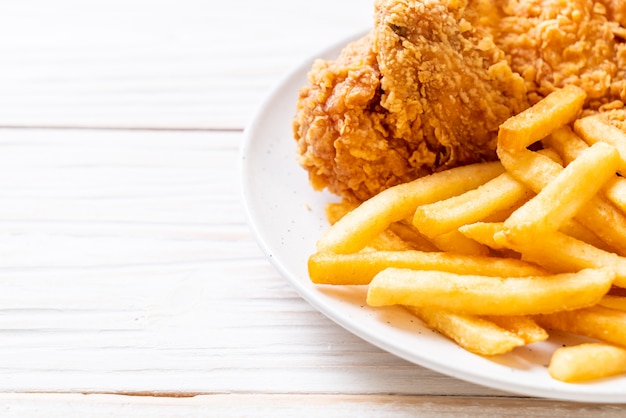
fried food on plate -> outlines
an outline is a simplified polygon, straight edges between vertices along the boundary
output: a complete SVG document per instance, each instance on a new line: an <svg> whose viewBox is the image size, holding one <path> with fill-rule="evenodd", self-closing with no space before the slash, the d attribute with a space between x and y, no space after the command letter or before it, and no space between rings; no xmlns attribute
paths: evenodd
<svg viewBox="0 0 626 418"><path fill-rule="evenodd" d="M437 331L470 352L490 356L510 352L518 347L545 341L557 330L598 341L554 350L548 371L554 379L569 382L597 379L625 373L626 355L626 258L624 249L626 236L618 225L626 220L622 209L605 200L616 181L623 159L618 148L626 134L607 135L615 129L609 120L579 116L586 96L580 87L571 86L555 91L538 103L507 120L500 127L497 152L501 160L457 167L392 187L357 205L342 204L344 213L317 242L317 252L310 256L308 264L310 280L319 285L367 286L366 304L371 307L402 306L419 318L424 326ZM396 242L379 240L395 224L401 224L438 248L424 251L399 247ZM486 254L474 255L459 250L466 242L458 243L459 237L488 249ZM545 147L536 151L525 147L537 141ZM439 245L444 236L448 249ZM577 136L576 130L584 133L584 139ZM592 361L596 367L586 367Z"/></svg>
<svg viewBox="0 0 626 418"><path fill-rule="evenodd" d="M404 306L428 327L441 333L472 353L496 355L547 339L556 330L598 341L555 350L548 371L553 378L570 383L626 373L626 189L626 0L375 0L374 27L368 35L345 47L336 61L317 61L309 74L309 85L301 89L293 126L301 165L307 169L313 188L326 189L342 197L342 205L328 212L333 225L318 241L308 263L310 279L319 285L355 285L368 287L366 302L371 307Z"/></svg>
<svg viewBox="0 0 626 418"><path fill-rule="evenodd" d="M310 72L308 85L301 89L293 126L300 164L307 170L313 187L328 190L350 201L361 202L391 186L454 166L495 159L497 129L502 122L552 93L570 85L578 86L586 93L583 114L622 111L626 95L626 1L613 0L374 0L374 27L365 37L346 46L336 60L316 62ZM625 124L613 115L612 121L623 129Z"/></svg>
<svg viewBox="0 0 626 418"><path fill-rule="evenodd" d="M308 170L312 185L317 189L328 188L331 192L353 201L362 201L389 187L450 167L494 159L498 126L508 118L527 107L524 80L509 67L504 53L498 48L485 30L471 25L475 15L461 2L447 4L439 0L408 1L376 0L375 5L375 24L370 34L346 46L336 61L317 61L309 74L309 85L301 89L294 124L294 134L298 143L299 163Z"/></svg>
<svg viewBox="0 0 626 418"><path fill-rule="evenodd" d="M624 40L626 18L626 2L619 0L489 0L494 9L484 27L491 32L496 43L508 56L513 70L521 75L526 82L531 105L555 90L571 84L584 88L588 96L585 108L596 110L603 106L613 106L617 100L620 107L626 98L625 64L626 60Z"/></svg>

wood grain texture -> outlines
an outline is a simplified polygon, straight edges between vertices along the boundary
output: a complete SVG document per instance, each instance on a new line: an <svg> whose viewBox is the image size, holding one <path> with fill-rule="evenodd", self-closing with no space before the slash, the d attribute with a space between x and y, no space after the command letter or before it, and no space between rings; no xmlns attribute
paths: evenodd
<svg viewBox="0 0 626 418"><path fill-rule="evenodd" d="M363 416L573 416L615 417L626 412L626 407L556 402L518 397L451 378L409 363L372 346L344 330L307 304L267 261L248 228L240 197L238 155L244 127L271 87L295 67L329 45L370 27L372 3L359 1L300 1L102 0L24 0L0 5L0 340L0 416L218 416L222 417Z"/></svg>
<svg viewBox="0 0 626 418"><path fill-rule="evenodd" d="M512 418L527 416L541 418L562 417L581 418L585 417L611 418L623 416L623 409L614 405L582 404L529 399L448 397L381 395L263 395L253 394L229 395L219 394L180 398L137 396L39 394L37 404L32 403L32 395L7 394L0 396L0 413L6 417L59 417L68 418L89 416L94 418L116 416L180 417L197 417L218 416L224 418L269 416L315 418L322 416L332 418L355 417L384 417L392 418L415 417L431 418L436 417L455 417Z"/></svg>
<svg viewBox="0 0 626 418"><path fill-rule="evenodd" d="M0 145L5 151L0 158L0 190L9 191L10 204L0 205L0 279L4 285L0 300L0 359L0 391L211 393L372 393L485 394L483 388L457 381L406 363L361 341L316 312L271 268L249 232L239 198L236 158L241 133L130 131L0 130Z"/></svg>
<svg viewBox="0 0 626 418"><path fill-rule="evenodd" d="M2 6L0 17L0 126L209 129L242 129L270 88L291 69L329 45L371 27L372 4L366 2L296 1L292 2L237 0L214 2L198 0L132 0L93 0L86 2L71 0L26 0Z"/></svg>

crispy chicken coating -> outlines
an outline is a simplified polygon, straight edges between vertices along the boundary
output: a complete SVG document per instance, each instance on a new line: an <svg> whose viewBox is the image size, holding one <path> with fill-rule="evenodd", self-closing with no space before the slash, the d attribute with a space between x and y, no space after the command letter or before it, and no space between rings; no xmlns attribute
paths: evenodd
<svg viewBox="0 0 626 418"><path fill-rule="evenodd" d="M626 90L626 0L375 0L373 29L366 37L347 46L336 60L316 62L309 75L309 84L301 90L293 125L300 163L307 171L315 189L325 188L347 200L362 201L391 186L446 168L495 158L496 137L499 124L557 89L569 84L579 85L588 93L584 113L611 112L624 108Z"/></svg>
<svg viewBox="0 0 626 418"><path fill-rule="evenodd" d="M317 189L327 188L332 192L352 201L364 200L391 186L449 167L495 158L496 132L500 123L528 106L524 82L508 65L504 53L498 48L485 30L474 27L465 15L467 8L463 1L424 0L420 1L378 0L375 4L375 23L372 32L362 39L347 46L336 61L316 61L309 75L309 85L301 89L294 124L294 134L298 143L299 161L309 172L312 185Z"/></svg>
<svg viewBox="0 0 626 418"><path fill-rule="evenodd" d="M471 24L471 4L466 6L463 1L398 1L380 0L376 2L374 47L381 73L381 105L389 111L388 121L393 136L407 141L425 144L427 157L416 160L413 164L426 165L439 169L493 158L496 131L503 121L527 107L525 87L520 77L512 71L503 52L495 44L487 32Z"/></svg>
<svg viewBox="0 0 626 418"><path fill-rule="evenodd" d="M415 150L410 145L390 137L385 119L388 113L380 104L380 73L375 55L371 47L372 34L348 45L334 61L317 60L309 74L309 85L300 90L297 113L294 123L294 133L298 143L299 162L309 171L310 182L315 189L329 188L332 192L354 201L364 200L378 191L402 181L423 175L427 172L410 166L408 159Z"/></svg>
<svg viewBox="0 0 626 418"><path fill-rule="evenodd" d="M604 107L622 106L626 96L626 83L624 79L626 53L624 46L626 31L623 26L626 16L626 0L491 0L495 11L484 27L492 33L497 45L508 55L513 70L519 73L525 80L531 105L551 92L568 84L574 84L584 89L588 96L585 108L589 110L600 110Z"/></svg>

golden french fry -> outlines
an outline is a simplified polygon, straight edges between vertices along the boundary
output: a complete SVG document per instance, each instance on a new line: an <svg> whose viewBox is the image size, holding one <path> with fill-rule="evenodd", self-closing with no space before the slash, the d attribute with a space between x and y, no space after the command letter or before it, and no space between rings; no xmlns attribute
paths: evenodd
<svg viewBox="0 0 626 418"><path fill-rule="evenodd" d="M500 126L498 137L498 146L509 151L516 151L521 150L545 137L559 127L569 123L578 115L586 98L586 92L577 86L569 85L550 94L533 106L515 116L511 117Z"/></svg>
<svg viewBox="0 0 626 418"><path fill-rule="evenodd" d="M595 233L575 219L571 219L559 228L559 231L571 237L593 246L599 249L609 252L616 252L611 247L599 238Z"/></svg>
<svg viewBox="0 0 626 418"><path fill-rule="evenodd" d="M459 231L465 236L491 248L499 250L508 248L504 240L497 240L494 238L496 234L502 231L504 227L503 222L477 222L459 227Z"/></svg>
<svg viewBox="0 0 626 418"><path fill-rule="evenodd" d="M365 247L370 240L386 229L390 224L404 219L412 215L418 206L465 192L474 188L490 180L503 172L502 166L497 162L470 165L451 169L420 178L414 181L389 188L363 203L329 228L323 236L317 242L317 251L331 251L341 253L355 252Z"/></svg>
<svg viewBox="0 0 626 418"><path fill-rule="evenodd" d="M490 223L494 222L498 223L502 223L516 210L525 202L520 202L520 204L504 210L497 211L487 216L480 221L477 222L480 222ZM470 224L472 223L467 223ZM464 226L466 225L461 225Z"/></svg>
<svg viewBox="0 0 626 418"><path fill-rule="evenodd" d="M568 164L582 154L585 150L589 149L589 145L572 130L568 124L557 129L542 140L543 144L555 150L561 157L565 164Z"/></svg>
<svg viewBox="0 0 626 418"><path fill-rule="evenodd" d="M504 173L499 176L476 188L460 195L417 207L413 219L413 224L421 233L431 238L457 229L463 225L479 221L494 213L514 207L529 199L534 194L527 187L515 179L509 173Z"/></svg>
<svg viewBox="0 0 626 418"><path fill-rule="evenodd" d="M327 206L327 217L332 226L317 242L317 252L309 258L309 275L315 284L368 285L367 302L370 306L402 305L421 318L425 325L444 334L469 351L484 355L507 353L519 346L547 340L549 328L603 340L601 344L586 344L556 350L550 365L550 374L561 381L582 381L626 372L626 297L616 296L626 285L626 180L615 173L626 174L626 135L599 116L587 117L573 122L587 98L584 90L568 85L500 125L497 152L500 162L477 164L448 170L388 189L353 209L344 202Z"/></svg>
<svg viewBox="0 0 626 418"><path fill-rule="evenodd" d="M422 251L440 251L429 239L424 236L411 225L403 221L395 222L389 225L388 229L408 244L410 245L411 249Z"/></svg>
<svg viewBox="0 0 626 418"><path fill-rule="evenodd" d="M375 237L371 239L367 246L360 251L392 251L409 250L432 251L440 251L436 246L413 227L401 221L390 224L388 228ZM326 206L326 214L330 224L332 225L359 205L349 202L342 202L340 203L331 203Z"/></svg>
<svg viewBox="0 0 626 418"><path fill-rule="evenodd" d="M444 234L431 238L431 240L436 247L441 250L453 253L480 256L486 256L490 253L489 248L484 245L466 237L457 230L453 230Z"/></svg>
<svg viewBox="0 0 626 418"><path fill-rule="evenodd" d="M370 283L366 302L372 306L403 305L437 308L461 313L479 315L527 315L575 309L596 304L609 290L614 278L614 273L608 270L585 269L578 272L543 276L497 278L473 275L461 275L447 272L389 268L377 274Z"/></svg>
<svg viewBox="0 0 626 418"><path fill-rule="evenodd" d="M504 222L476 222L476 223L465 225L459 228L460 232L469 238L474 240L495 250L501 250L508 249L514 251L510 246L506 244L506 240L502 239L496 240L496 234L504 230ZM612 253L612 250L592 232L575 220L571 220L562 225L559 231L566 235L602 250ZM560 271L571 271L576 269L563 270L561 267Z"/></svg>
<svg viewBox="0 0 626 418"><path fill-rule="evenodd" d="M376 238L371 239L367 246L360 251L393 251L414 250L413 246L409 243L405 241L391 230L385 230L375 237Z"/></svg>
<svg viewBox="0 0 626 418"><path fill-rule="evenodd" d="M576 214L575 219L590 230L619 254L626 255L626 216L613 205L600 196L595 196ZM504 166L512 175L534 191L538 193L559 175L563 168L549 158L539 153L526 150L519 151L513 154L500 149L498 153Z"/></svg>
<svg viewBox="0 0 626 418"><path fill-rule="evenodd" d="M585 343L579 345L559 348L553 353L548 370L550 375L557 380L565 382L580 382L604 378L626 373L626 349L624 348L602 343Z"/></svg>
<svg viewBox="0 0 626 418"><path fill-rule="evenodd" d="M562 157L568 163L575 159L585 150L590 146L567 126L558 129L549 136L543 140L545 144L555 149ZM626 178L620 177L613 177L604 188L604 192L608 200L617 206L622 212L626 212ZM619 172L623 175L626 171L620 168Z"/></svg>
<svg viewBox="0 0 626 418"><path fill-rule="evenodd" d="M314 283L325 284L360 285L369 283L376 274L389 267L406 268L421 270L438 270L461 274L473 274L485 276L506 277L519 277L545 275L550 273L536 265L519 260L491 257L462 255L458 254L439 252L401 251L375 251L364 253L340 254L328 252L319 252L312 255L308 261L309 276Z"/></svg>
<svg viewBox="0 0 626 418"><path fill-rule="evenodd" d="M618 177L610 181L607 185L605 189L605 194L608 200L611 202L624 213L626 213L626 178L622 177Z"/></svg>
<svg viewBox="0 0 626 418"><path fill-rule="evenodd" d="M609 295L605 295L598 303L598 305L608 308L624 311L626 311L626 297L621 296Z"/></svg>
<svg viewBox="0 0 626 418"><path fill-rule="evenodd" d="M500 232L494 234L494 239L498 244L522 254L522 259L529 261L555 272L568 272L591 268L611 270L615 274L614 285L621 287L626 287L626 259L613 253L605 251L579 240L559 232L552 232L546 233L536 240L532 242L524 240L516 242L514 237L507 236Z"/></svg>
<svg viewBox="0 0 626 418"><path fill-rule="evenodd" d="M621 255L626 255L626 216L612 204L599 196L595 196L576 214L575 219L594 233L599 238L607 244L617 253Z"/></svg>
<svg viewBox="0 0 626 418"><path fill-rule="evenodd" d="M612 146L602 143L596 143L586 150L577 158L568 165L548 184L535 196L513 213L504 223L506 233L515 234L521 234L532 241L537 236L547 231L556 231L567 221L575 216L585 204L593 198L607 181L615 176L616 170L620 160L617 150Z"/></svg>
<svg viewBox="0 0 626 418"><path fill-rule="evenodd" d="M426 326L439 332L449 338L468 351L482 355L497 355L509 352L515 348L525 344L524 339L513 333L501 328L489 321L479 317L430 308L408 306L407 309L423 321Z"/></svg>
<svg viewBox="0 0 626 418"><path fill-rule="evenodd" d="M563 169L562 166L549 157L541 153L535 152L525 149L512 153L502 148L498 148L497 152L500 160L507 172L524 184L534 192L538 193L560 174Z"/></svg>
<svg viewBox="0 0 626 418"><path fill-rule="evenodd" d="M574 131L581 136L584 141L591 145L601 141L607 143L617 148L621 156L621 161L620 172L622 175L626 174L626 134L616 127L612 125L607 121L603 119L601 115L594 115L578 119L574 123Z"/></svg>
<svg viewBox="0 0 626 418"><path fill-rule="evenodd" d="M547 157L554 162L560 166L565 166L565 162L561 156L554 150L549 148L546 148L536 151L540 154Z"/></svg>
<svg viewBox="0 0 626 418"><path fill-rule="evenodd" d="M499 243L495 238L495 234L503 230L503 222L476 222L476 223L465 225L459 228L459 232L467 237L488 247L496 251L497 253L510 259L521 259L521 254L503 244Z"/></svg>
<svg viewBox="0 0 626 418"><path fill-rule="evenodd" d="M550 314L545 314L537 315L535 319L539 325L549 329L554 329L588 337L595 338L613 344L626 347L626 311L617 310L600 306L592 306L590 307L574 310L558 312Z"/></svg>
<svg viewBox="0 0 626 418"><path fill-rule="evenodd" d="M545 329L541 327L532 319L526 316L484 316L483 318L508 331L522 338L526 344L530 344L547 340L549 335Z"/></svg>

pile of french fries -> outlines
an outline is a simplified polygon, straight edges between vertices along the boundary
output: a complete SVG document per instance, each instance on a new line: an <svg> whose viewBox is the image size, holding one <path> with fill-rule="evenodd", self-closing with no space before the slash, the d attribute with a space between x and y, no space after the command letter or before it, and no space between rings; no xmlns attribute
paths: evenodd
<svg viewBox="0 0 626 418"><path fill-rule="evenodd" d="M584 336L587 342L555 349L548 370L552 377L563 382L580 382L626 373L626 292L620 290L626 287L626 176L626 134L600 115L579 117L587 95L579 88L570 86L554 92L535 105L503 123L499 129L497 150L499 161L454 168L387 189L357 206L346 203L328 204L327 217L331 226L317 242L316 251L308 260L310 279L317 284L348 285L368 285L367 304L375 307L403 305L427 326L440 332L470 352L488 356L506 353L518 347L546 340L553 330Z"/></svg>

